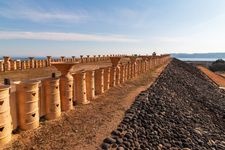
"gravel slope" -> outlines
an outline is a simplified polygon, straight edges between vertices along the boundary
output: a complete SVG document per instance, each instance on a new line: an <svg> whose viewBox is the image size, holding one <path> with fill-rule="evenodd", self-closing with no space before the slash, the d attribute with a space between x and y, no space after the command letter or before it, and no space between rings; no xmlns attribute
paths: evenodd
<svg viewBox="0 0 225 150"><path fill-rule="evenodd" d="M169 149L173 150L180 149L187 150L191 149L195 150L221 149L225 149L225 92L220 89L200 71L196 68L190 65L175 59L173 59L155 83L147 90L141 93L131 107L126 113L122 121L116 130L112 131L111 136L106 138L101 145L101 149L117 149L121 150L126 149L154 149L165 150Z"/></svg>

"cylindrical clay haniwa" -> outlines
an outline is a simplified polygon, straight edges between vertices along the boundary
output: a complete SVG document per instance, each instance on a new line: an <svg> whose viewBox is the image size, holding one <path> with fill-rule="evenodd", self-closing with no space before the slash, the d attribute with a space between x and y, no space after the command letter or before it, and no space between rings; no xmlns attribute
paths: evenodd
<svg viewBox="0 0 225 150"><path fill-rule="evenodd" d="M73 77L70 71L71 71L75 63L51 63L51 65L55 67L61 72L60 81L60 92L61 106L61 110L64 111L70 110L73 109L73 90L74 86L73 81Z"/></svg>
<svg viewBox="0 0 225 150"><path fill-rule="evenodd" d="M124 66L121 62L120 67L120 83L124 83L125 79L125 64Z"/></svg>
<svg viewBox="0 0 225 150"><path fill-rule="evenodd" d="M90 71L86 71L86 85L87 99L89 100L93 100L95 97L95 71L93 70L88 70Z"/></svg>
<svg viewBox="0 0 225 150"><path fill-rule="evenodd" d="M76 103L81 104L87 104L91 102L87 100L86 85L86 73L83 71L79 72L77 72L77 73L72 76L74 76L74 80L75 90Z"/></svg>
<svg viewBox="0 0 225 150"><path fill-rule="evenodd" d="M110 67L106 67L105 69L104 67L104 91L108 90L110 87L110 71L111 71Z"/></svg>
<svg viewBox="0 0 225 150"><path fill-rule="evenodd" d="M12 124L11 114L10 113L9 96L9 91L10 87L5 85L0 85L0 147L7 143L11 140Z"/></svg>
<svg viewBox="0 0 225 150"><path fill-rule="evenodd" d="M16 91L17 99L18 111L19 123L19 127L23 130L35 129L36 128L39 126L39 109L38 105L39 101L39 85L40 81L25 81L21 83L16 85Z"/></svg>
<svg viewBox="0 0 225 150"><path fill-rule="evenodd" d="M11 70L10 59L12 59L8 56L4 56L3 59L4 57L4 70L6 71L10 71Z"/></svg>
<svg viewBox="0 0 225 150"><path fill-rule="evenodd" d="M61 107L62 111L65 111L73 109L73 77L69 74L65 76L61 76L60 79L60 93L61 103Z"/></svg>
<svg viewBox="0 0 225 150"><path fill-rule="evenodd" d="M100 94L104 93L104 69L102 68L95 70L95 93L96 95L100 95Z"/></svg>
<svg viewBox="0 0 225 150"><path fill-rule="evenodd" d="M120 72L121 74L120 70L120 68L119 64L116 68L116 85L120 85Z"/></svg>
<svg viewBox="0 0 225 150"><path fill-rule="evenodd" d="M110 74L110 87L115 87L116 85L116 67L111 67Z"/></svg>
<svg viewBox="0 0 225 150"><path fill-rule="evenodd" d="M50 78L45 80L44 79L43 83L45 99L46 115L45 114L46 119L50 120L55 119L60 117L61 113L61 103L60 99L59 82L59 78Z"/></svg>

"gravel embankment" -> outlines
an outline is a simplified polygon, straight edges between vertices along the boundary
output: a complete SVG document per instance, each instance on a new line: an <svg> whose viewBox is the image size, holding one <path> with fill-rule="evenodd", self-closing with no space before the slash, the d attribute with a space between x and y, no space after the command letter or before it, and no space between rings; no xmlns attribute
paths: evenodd
<svg viewBox="0 0 225 150"><path fill-rule="evenodd" d="M111 132L111 136L106 138L101 145L102 149L116 149L120 150L127 149L141 149L150 150L152 149L165 150L169 149L174 150L180 149L187 150L191 149L195 150L221 149L225 150L225 92L220 89L202 73L196 68L190 65L175 59L173 59L155 83L147 90L141 93L137 96L136 100L131 107L125 114L124 118L118 126L118 128Z"/></svg>

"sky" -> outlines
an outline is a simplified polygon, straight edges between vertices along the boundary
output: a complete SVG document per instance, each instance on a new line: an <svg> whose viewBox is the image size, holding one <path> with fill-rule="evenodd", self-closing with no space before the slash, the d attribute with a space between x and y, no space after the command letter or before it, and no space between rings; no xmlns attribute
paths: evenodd
<svg viewBox="0 0 225 150"><path fill-rule="evenodd" d="M150 54L154 51L158 53L193 53L216 52L225 52L225 0L4 0L0 0L0 56L8 55L11 56L44 56L48 55L55 56L68 56L108 54Z"/></svg>

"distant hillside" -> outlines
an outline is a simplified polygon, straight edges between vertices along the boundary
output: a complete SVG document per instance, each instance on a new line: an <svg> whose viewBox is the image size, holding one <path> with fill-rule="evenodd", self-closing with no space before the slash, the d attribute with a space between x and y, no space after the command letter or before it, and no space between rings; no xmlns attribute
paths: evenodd
<svg viewBox="0 0 225 150"><path fill-rule="evenodd" d="M217 59L221 58L225 58L225 53L194 53L190 54L184 53L172 53L172 55L171 53L172 57L179 58L217 58Z"/></svg>

